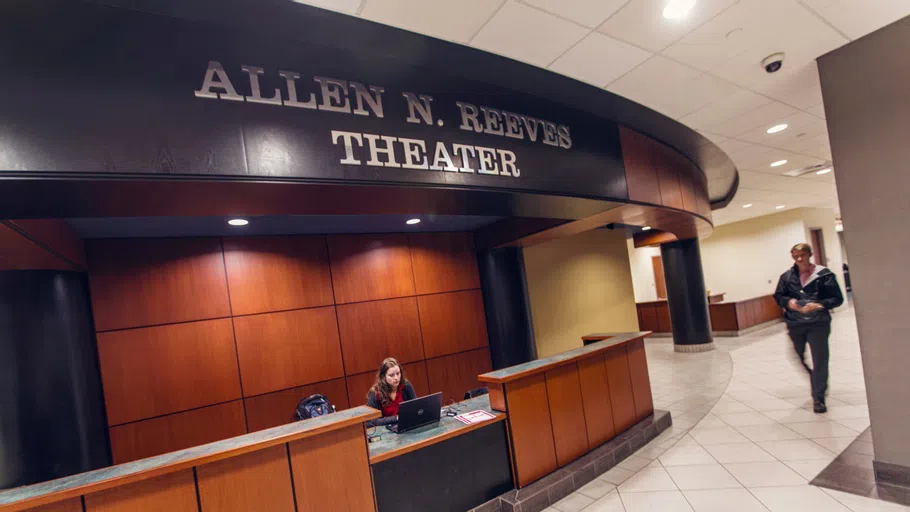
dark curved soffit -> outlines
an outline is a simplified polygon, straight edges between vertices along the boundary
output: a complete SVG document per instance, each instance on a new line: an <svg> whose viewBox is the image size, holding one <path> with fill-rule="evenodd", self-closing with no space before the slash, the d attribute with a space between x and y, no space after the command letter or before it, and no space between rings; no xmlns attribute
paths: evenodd
<svg viewBox="0 0 910 512"><path fill-rule="evenodd" d="M695 163L706 174L712 207L716 209L725 206L735 194L738 183L738 172L732 161L719 147L697 132L662 114L605 90L544 69L479 50L354 17L284 0L94 0L98 3L185 19L214 23L256 33L265 33L319 45L329 45L346 50L360 58L372 57L402 61L406 65L423 68L445 74L456 75L550 99L576 109L583 110L634 129L674 148Z"/></svg>

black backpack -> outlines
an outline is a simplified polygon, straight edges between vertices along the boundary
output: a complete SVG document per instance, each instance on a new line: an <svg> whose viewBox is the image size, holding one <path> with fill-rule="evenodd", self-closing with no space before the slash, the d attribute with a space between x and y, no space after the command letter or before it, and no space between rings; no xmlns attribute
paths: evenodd
<svg viewBox="0 0 910 512"><path fill-rule="evenodd" d="M297 421L321 416L335 412L335 408L325 396L320 394L315 394L309 397L301 399L297 405L294 416L294 420Z"/></svg>

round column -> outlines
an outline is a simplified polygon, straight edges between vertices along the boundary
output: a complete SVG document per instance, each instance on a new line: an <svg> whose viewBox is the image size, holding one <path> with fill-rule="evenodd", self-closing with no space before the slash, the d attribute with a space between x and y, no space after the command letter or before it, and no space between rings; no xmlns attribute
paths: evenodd
<svg viewBox="0 0 910 512"><path fill-rule="evenodd" d="M534 360L537 356L527 290L523 253L520 247L482 250L477 257L493 368L498 369L515 365Z"/></svg>
<svg viewBox="0 0 910 512"><path fill-rule="evenodd" d="M101 381L86 276L77 272L46 270L0 271L0 489L26 485L71 475L110 465L111 459Z"/></svg>
<svg viewBox="0 0 910 512"><path fill-rule="evenodd" d="M679 352L702 352L714 349L706 290L698 240L694 238L661 244L661 253L664 269L669 309L675 350Z"/></svg>

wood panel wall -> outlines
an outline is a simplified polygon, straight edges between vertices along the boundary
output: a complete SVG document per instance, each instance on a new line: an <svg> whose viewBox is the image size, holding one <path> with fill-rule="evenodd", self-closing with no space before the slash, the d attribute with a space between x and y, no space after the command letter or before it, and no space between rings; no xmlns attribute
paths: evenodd
<svg viewBox="0 0 910 512"><path fill-rule="evenodd" d="M119 463L290 422L297 400L315 393L325 394L339 410L364 403L378 365L384 357L397 357L419 395L441 391L446 402L460 400L466 390L478 387L476 375L492 370L473 237L469 233L353 235L101 240L86 242L87 258L113 456Z"/></svg>
<svg viewBox="0 0 910 512"><path fill-rule="evenodd" d="M82 241L71 227L60 219L23 219L21 220L0 220L0 270L50 270L83 271L86 267L84 246Z"/></svg>

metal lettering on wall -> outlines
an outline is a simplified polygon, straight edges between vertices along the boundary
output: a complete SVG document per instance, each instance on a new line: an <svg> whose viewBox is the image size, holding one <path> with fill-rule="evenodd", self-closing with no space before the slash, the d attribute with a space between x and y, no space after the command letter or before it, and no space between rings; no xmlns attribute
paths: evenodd
<svg viewBox="0 0 910 512"><path fill-rule="evenodd" d="M54 10L35 10L30 23L66 33L66 41L97 41L93 26L117 27L104 33L103 44L50 44L13 17L0 17L0 60L17 73L0 73L0 170L40 176L47 173L131 176L167 175L291 180L310 183L388 185L517 192L612 200L628 198L618 127L614 121L552 100L489 83L468 59L451 63L449 73L422 68L419 46L412 55L390 55L381 48L332 46L340 42L285 39L267 30L243 32L243 37L229 27L144 13L87 2L59 0Z"/></svg>
<svg viewBox="0 0 910 512"><path fill-rule="evenodd" d="M414 169L519 177L521 173L515 152L506 149L435 141L428 144L426 140L388 135L330 130L331 143L344 149L344 154L338 163L345 165ZM268 98L262 96L260 77L265 71L262 67L242 65L240 69L248 75L250 96L239 95L229 75L219 61L210 61L200 89L194 91L195 97L332 112L352 115L371 116L382 119L386 115L383 107L385 88L351 81L315 76L312 81L318 85L315 92L306 93L306 100L302 102L298 88L299 72L279 70L277 74L284 79L285 90L276 87ZM570 127L522 114L456 101L460 114L459 129L474 132L536 142L565 149L572 149ZM407 106L407 123L445 127L445 119L433 117L433 96L404 91L400 94Z"/></svg>

